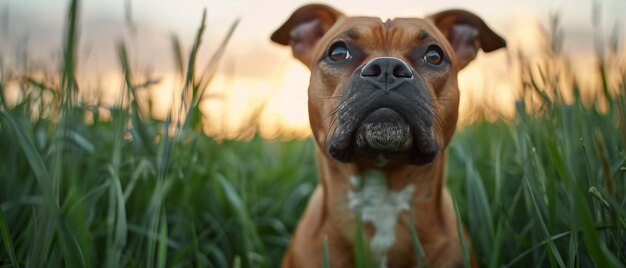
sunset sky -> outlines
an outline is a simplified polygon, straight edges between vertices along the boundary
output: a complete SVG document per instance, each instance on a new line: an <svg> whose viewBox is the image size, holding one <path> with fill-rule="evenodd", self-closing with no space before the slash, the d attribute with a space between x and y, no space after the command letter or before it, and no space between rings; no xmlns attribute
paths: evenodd
<svg viewBox="0 0 626 268"><path fill-rule="evenodd" d="M279 128L300 136L307 135L306 94L308 70L290 56L290 50L271 43L268 36L296 9L310 1L204 0L175 1L171 0L86 0L81 2L81 13L79 67L83 90L102 88L106 90L105 96L115 96L121 89L120 70L115 46L121 39L127 44L135 73L150 73L162 81L150 91L161 107L166 107L173 98L172 88L177 88L173 73L174 61L171 45L171 35L177 35L188 54L202 16L202 9L207 8L207 28L200 56L200 67L204 65L232 22L241 17L241 21L229 45L215 81L209 88L209 92L223 97L218 100L208 101L205 106L212 129L208 132L223 133L235 131L246 117L261 104L266 103L260 119L263 134L272 138ZM343 1L318 1L335 7L348 15L369 15L383 18L404 17L419 17L448 8L463 8L478 14L498 33L507 39L510 52L522 51L531 58L540 53L542 46L538 39L538 25L548 25L549 13L560 12L565 36L565 49L582 72L593 63L592 0L471 1L439 0L435 1L413 0L364 1L348 0ZM16 63L20 51L27 51L31 63L56 68L60 54L67 1L55 0L2 0L0 4L0 52L6 64ZM462 98L461 120L472 110L468 103L497 103L504 114L511 114L515 97L513 75L508 63L506 50L486 55L479 55L479 59L460 74ZM624 25L623 16L626 12L626 1L620 0L596 1L600 8L602 32L607 35L615 24ZM164 109L158 109L153 112L162 118L165 114ZM127 23L126 15L130 11L132 27Z"/></svg>

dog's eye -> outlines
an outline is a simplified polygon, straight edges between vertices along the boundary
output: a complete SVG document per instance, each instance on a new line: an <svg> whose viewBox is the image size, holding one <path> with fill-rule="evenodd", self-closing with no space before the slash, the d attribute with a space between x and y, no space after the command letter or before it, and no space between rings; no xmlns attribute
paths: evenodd
<svg viewBox="0 0 626 268"><path fill-rule="evenodd" d="M437 65L441 64L444 58L443 52L441 48L439 46L435 45L430 45L432 46L429 46L426 52L423 57L423 60L433 65Z"/></svg>
<svg viewBox="0 0 626 268"><path fill-rule="evenodd" d="M331 61L336 62L342 61L347 59L351 56L347 47L346 43L342 41L339 41L332 44L328 52L328 57Z"/></svg>

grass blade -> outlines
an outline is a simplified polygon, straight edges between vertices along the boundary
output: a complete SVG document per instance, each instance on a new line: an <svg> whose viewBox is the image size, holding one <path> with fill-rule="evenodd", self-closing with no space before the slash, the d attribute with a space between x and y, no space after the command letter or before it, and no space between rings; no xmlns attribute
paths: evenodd
<svg viewBox="0 0 626 268"><path fill-rule="evenodd" d="M359 268L363 268L370 267L366 265L368 256L366 246L362 221L360 215L357 214L357 222L355 230L354 253L355 263L355 267Z"/></svg>
<svg viewBox="0 0 626 268"><path fill-rule="evenodd" d="M581 229L583 237L583 241L593 262L596 267L619 267L618 262L612 254L608 253L604 244L605 243L597 243L601 241L593 221L593 217L581 193L578 193L575 197L576 203L580 209L581 217Z"/></svg>
<svg viewBox="0 0 626 268"><path fill-rule="evenodd" d="M162 215L161 217L159 241L159 245L157 257L157 267L162 268L166 267L167 263L166 264L167 256L167 244L168 232L166 215Z"/></svg>
<svg viewBox="0 0 626 268"><path fill-rule="evenodd" d="M217 51L215 52L205 68L204 73L197 87L201 90L198 92L194 92L194 99L193 106L197 106L199 102L202 98L206 89L212 80L217 70L217 68L221 59L230 40L240 21L241 20L237 19L231 25L226 35L219 46Z"/></svg>
<svg viewBox="0 0 626 268"><path fill-rule="evenodd" d="M518 262L525 257L529 255L539 248L543 247L551 241L553 241L566 237L572 233L570 232L565 232L553 236L548 239L543 240L532 247L526 250L517 256L506 264L502 266L507 267L519 267Z"/></svg>
<svg viewBox="0 0 626 268"><path fill-rule="evenodd" d="M217 179L228 201L228 204L235 213L237 220L241 226L243 232L247 234L246 239L243 241L245 253L255 250L263 251L262 245L263 245L252 220L249 215L242 200L237 192L225 177L218 173ZM248 258L244 259L248 261Z"/></svg>
<svg viewBox="0 0 626 268"><path fill-rule="evenodd" d="M152 140L152 136L148 127L148 126L141 117L141 111L138 102L139 98L137 94L135 86L133 83L133 78L125 45L122 41L118 45L118 51L120 63L123 71L125 84L131 94L130 102L131 108L132 132L137 134L132 136L148 151L150 155L156 155L156 149Z"/></svg>
<svg viewBox="0 0 626 268"><path fill-rule="evenodd" d="M4 242L4 247L6 251L9 256L9 258L13 267L19 267L15 253L14 245L10 230L9 229L5 219L3 210L4 209L0 208L0 235L2 236L3 244Z"/></svg>
<svg viewBox="0 0 626 268"><path fill-rule="evenodd" d="M66 267L86 267L86 264L83 252L77 239L74 234L73 229L59 211L56 216L56 220L59 232L60 244L61 251L63 255Z"/></svg>
<svg viewBox="0 0 626 268"><path fill-rule="evenodd" d="M422 267L426 267L429 265L426 263L425 254L423 248L418 235L415 223L413 217L408 217L409 223L409 227L411 236L411 240L414 252L414 254L416 257L417 263L417 267L422 268Z"/></svg>
<svg viewBox="0 0 626 268"><path fill-rule="evenodd" d="M534 218L539 226L541 231L548 243L549 249L552 255L555 259L560 268L565 268L566 266L549 232L547 227L544 222L535 197L534 193L527 176L524 180L524 185L530 196L532 207L535 214Z"/></svg>
<svg viewBox="0 0 626 268"><path fill-rule="evenodd" d="M180 41L176 35L172 35L171 38L173 52L174 56L174 60L176 69L178 75L181 79L184 78L184 60L183 56L182 47L180 43Z"/></svg>
<svg viewBox="0 0 626 268"><path fill-rule="evenodd" d="M330 260L328 244L328 237L326 236L324 237L323 246L323 265L321 265L325 268L330 268Z"/></svg>
<svg viewBox="0 0 626 268"><path fill-rule="evenodd" d="M453 199L452 197L453 206L455 211L456 219L456 224L457 234L459 238L460 244L461 242L461 247L463 254L463 258L464 266L467 267L471 267L470 252L470 250L466 240L465 239L465 232L464 232L460 215L457 204L454 197Z"/></svg>
<svg viewBox="0 0 626 268"><path fill-rule="evenodd" d="M9 124L13 129L15 131L18 142L24 153L41 190L45 197L47 197L48 201L52 201L52 186L50 182L50 176L45 164L38 152L33 142L29 138L22 126L18 124L11 114L6 111L2 110L0 114L5 117Z"/></svg>
<svg viewBox="0 0 626 268"><path fill-rule="evenodd" d="M35 176L46 200L45 205L46 209L50 212L53 220L57 224L62 252L68 267L85 267L85 259L77 239L62 215L52 191L52 187L50 181L51 178L45 165L43 160L37 151L33 143L28 137L24 130L7 111L0 111L0 113L5 117L16 133L16 136ZM35 250L41 254L48 251L43 249L39 251ZM40 242L39 248L48 243Z"/></svg>

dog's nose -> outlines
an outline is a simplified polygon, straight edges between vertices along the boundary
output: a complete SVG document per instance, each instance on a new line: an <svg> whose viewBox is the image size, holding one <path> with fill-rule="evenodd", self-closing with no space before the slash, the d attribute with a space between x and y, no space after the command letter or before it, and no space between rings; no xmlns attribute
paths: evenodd
<svg viewBox="0 0 626 268"><path fill-rule="evenodd" d="M398 58L392 57L379 57L371 60L362 68L361 73L361 77L379 83L392 83L400 79L409 79L413 77L413 74L408 64Z"/></svg>

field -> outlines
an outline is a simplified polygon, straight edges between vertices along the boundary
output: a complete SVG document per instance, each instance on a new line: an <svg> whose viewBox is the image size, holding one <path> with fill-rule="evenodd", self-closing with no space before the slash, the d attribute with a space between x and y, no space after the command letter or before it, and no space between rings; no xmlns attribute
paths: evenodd
<svg viewBox="0 0 626 268"><path fill-rule="evenodd" d="M84 104L78 97L75 75L76 49L76 0L69 7L62 70L52 76L58 79L36 79L27 70L14 66L0 66L0 94L11 80L19 80L23 98L13 105L0 95L0 267L96 267L276 267L317 179L313 142L309 140L264 140L258 134L247 140L217 140L202 133L198 103L211 78L212 72L196 72L195 61L204 27L200 27L197 38L187 57L176 44L174 52L179 61L185 106L172 110L167 120L159 120L142 111L137 99L140 82L134 79L123 42L119 47L119 58L126 80L124 99L114 106ZM598 54L599 93L593 98L581 96L574 74L565 87L560 79L568 79L558 71L559 51L548 52L543 65L521 64L523 96L516 104L516 118L509 121L479 121L458 131L447 151L447 182L465 226L473 239L474 250L483 267L626 267L626 73L623 62L606 60L620 54L608 49ZM176 114L188 118L183 124L171 119ZM215 53L214 67L223 50ZM572 95L568 101L561 95Z"/></svg>

